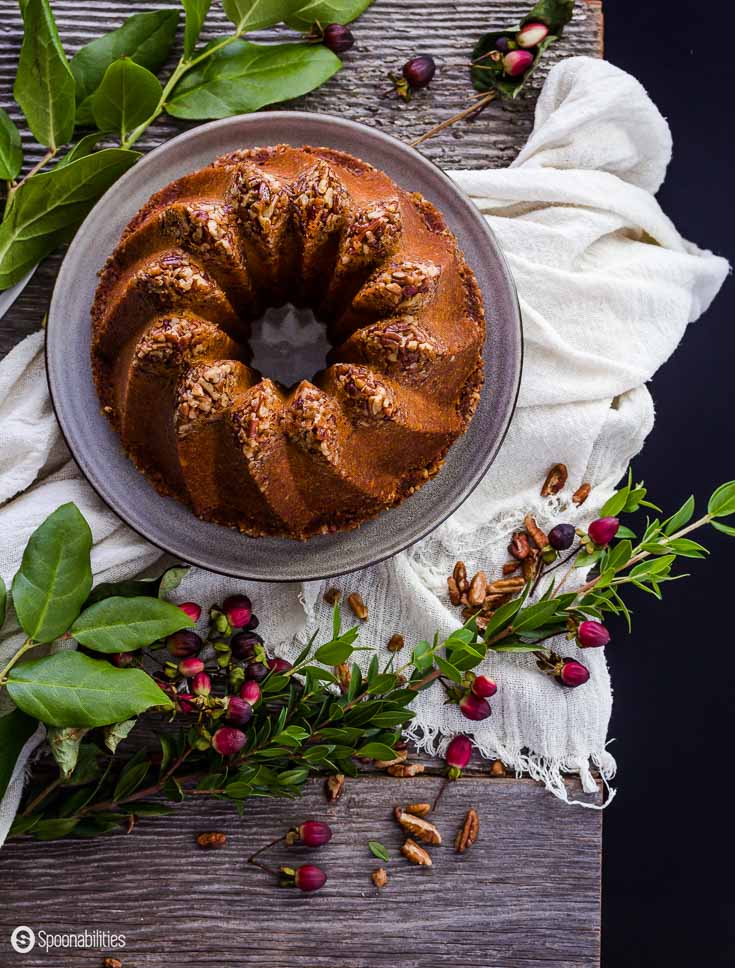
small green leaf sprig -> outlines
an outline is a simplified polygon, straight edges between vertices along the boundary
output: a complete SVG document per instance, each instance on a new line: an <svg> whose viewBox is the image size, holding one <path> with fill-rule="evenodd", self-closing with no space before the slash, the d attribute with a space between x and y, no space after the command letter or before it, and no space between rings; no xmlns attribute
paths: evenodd
<svg viewBox="0 0 735 968"><path fill-rule="evenodd" d="M165 65L176 38L179 10L167 9L133 14L117 29L89 43L68 60L58 32L49 0L23 0L20 5L25 29L13 94L37 143L48 149L39 162L20 179L23 157L20 135L9 115L0 108L0 181L5 187L5 207L0 229L0 292L20 281L39 261L72 236L96 201L140 156L132 147L161 113L187 120L225 118L303 95L324 83L342 67L342 61L324 45L307 41L260 45L245 39L249 33L283 23L295 30L308 32L315 23L349 23L368 7L373 0L223 0L224 11L234 28L232 33L199 46L199 38L212 0L181 0L185 17L182 54L163 84L155 74ZM117 138L120 146L94 151L99 141ZM80 128L95 128L73 142Z"/></svg>

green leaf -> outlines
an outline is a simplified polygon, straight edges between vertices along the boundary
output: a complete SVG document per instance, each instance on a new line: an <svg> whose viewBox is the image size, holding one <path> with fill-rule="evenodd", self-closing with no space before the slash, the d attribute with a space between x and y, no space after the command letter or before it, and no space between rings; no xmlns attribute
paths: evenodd
<svg viewBox="0 0 735 968"><path fill-rule="evenodd" d="M77 616L92 584L90 557L92 538L89 526L75 504L69 503L57 508L32 534L24 551L20 568L13 581L13 600L18 619L26 635L40 643L50 642L65 632Z"/></svg>
<svg viewBox="0 0 735 968"><path fill-rule="evenodd" d="M538 651L538 644L509 643L504 641L492 647L494 651L501 653L525 653Z"/></svg>
<svg viewBox="0 0 735 968"><path fill-rule="evenodd" d="M11 670L7 687L8 693L19 708L48 725L60 726L97 727L123 721L154 706L172 708L171 701L149 675L139 669L117 669L107 662L94 659L74 651L64 651L45 657L18 664Z"/></svg>
<svg viewBox="0 0 735 968"><path fill-rule="evenodd" d="M348 660L355 650L350 641L346 641L347 634L340 639L334 640L319 647L314 654L314 659L326 665L338 665ZM352 642L356 637L356 635L352 637Z"/></svg>
<svg viewBox="0 0 735 968"><path fill-rule="evenodd" d="M0 575L0 628L4 624L7 613L8 598L7 593L7 589L4 581Z"/></svg>
<svg viewBox="0 0 735 968"><path fill-rule="evenodd" d="M79 822L79 818L68 818L64 819L55 819L41 820L33 826L32 831L33 835L39 840L51 840L63 838L73 832Z"/></svg>
<svg viewBox="0 0 735 968"><path fill-rule="evenodd" d="M378 713L371 718L371 726L379 728L390 728L396 726L401 726L413 719L415 714L410 710L402 711L388 711Z"/></svg>
<svg viewBox="0 0 735 968"><path fill-rule="evenodd" d="M211 4L211 0L181 0L185 11L184 59L190 59L194 51L203 25Z"/></svg>
<svg viewBox="0 0 735 968"><path fill-rule="evenodd" d="M94 149L103 136L103 132L93 131L83 137L67 151L65 155L55 164L55 169L63 168L82 157L85 157L92 153Z"/></svg>
<svg viewBox="0 0 735 968"><path fill-rule="evenodd" d="M722 484L715 490L708 502L708 513L714 517L719 517L728 516L735 513L735 481Z"/></svg>
<svg viewBox="0 0 735 968"><path fill-rule="evenodd" d="M632 555L632 542L628 539L617 542L609 552L603 566L605 571L610 570L617 571L624 567L628 562Z"/></svg>
<svg viewBox="0 0 735 968"><path fill-rule="evenodd" d="M672 539L666 543L669 550L678 556L699 559L706 557L709 553L708 549L699 543L686 538Z"/></svg>
<svg viewBox="0 0 735 968"><path fill-rule="evenodd" d="M281 772L277 776L277 781L279 785L292 786L298 785L302 783L308 778L309 770L304 768L297 768Z"/></svg>
<svg viewBox="0 0 735 968"><path fill-rule="evenodd" d="M295 98L321 85L343 66L338 57L321 44L304 44L255 45L244 41L236 41L212 55L187 73L176 86L165 106L168 113L175 117L189 119L212 119L253 112L264 106Z"/></svg>
<svg viewBox="0 0 735 968"><path fill-rule="evenodd" d="M616 534L616 537L620 539L627 538L634 540L636 539L636 533L631 529L622 525L620 525Z"/></svg>
<svg viewBox="0 0 735 968"><path fill-rule="evenodd" d="M5 110L0 107L0 180L12 181L19 173L22 167L23 155L19 131Z"/></svg>
<svg viewBox="0 0 735 968"><path fill-rule="evenodd" d="M75 112L75 80L63 49L48 0L24 0L22 7L24 34L13 93L24 114L32 132L39 144L55 149L70 141L73 135Z"/></svg>
<svg viewBox="0 0 735 968"><path fill-rule="evenodd" d="M317 20L323 26L332 23L346 24L357 18L374 0L298 0L294 3L293 1L284 5L290 8L283 17L286 23L295 30L308 31Z"/></svg>
<svg viewBox="0 0 735 968"><path fill-rule="evenodd" d="M598 514L598 518L609 517L614 517L621 513L625 507L629 497L630 491L630 487L626 486L613 494L602 506Z"/></svg>
<svg viewBox="0 0 735 968"><path fill-rule="evenodd" d="M157 598L164 598L179 585L190 569L189 566L172 566L156 578L118 581L101 583L93 588L85 604L85 608L104 599L117 596L128 597L149 596Z"/></svg>
<svg viewBox="0 0 735 968"><path fill-rule="evenodd" d="M16 709L0 718L0 801L4 795L13 772L18 757L27 740L32 736L38 726L38 722L18 709Z"/></svg>
<svg viewBox="0 0 735 968"><path fill-rule="evenodd" d="M729 526L716 521L711 522L713 528L727 535L731 536L735 536L735 527Z"/></svg>
<svg viewBox="0 0 735 968"><path fill-rule="evenodd" d="M676 556L674 554L665 556L644 560L632 568L629 575L630 579L637 579L650 578L656 576L667 575Z"/></svg>
<svg viewBox="0 0 735 968"><path fill-rule="evenodd" d="M543 601L527 607L521 610L513 621L513 626L514 632L518 632L523 629L527 630L531 630L543 625L551 618L555 615L557 608L557 602L552 599L548 601Z"/></svg>
<svg viewBox="0 0 735 968"><path fill-rule="evenodd" d="M373 856L385 862L389 862L389 855L385 846L381 843L371 839L368 843L368 847Z"/></svg>
<svg viewBox="0 0 735 968"><path fill-rule="evenodd" d="M159 803L149 802L140 800L135 802L134 808L134 814L139 817L157 817L170 815L174 812L171 808Z"/></svg>
<svg viewBox="0 0 735 968"><path fill-rule="evenodd" d="M120 743L127 737L138 722L137 718L131 718L121 722L110 725L104 728L104 744L114 755Z"/></svg>
<svg viewBox="0 0 735 968"><path fill-rule="evenodd" d="M127 19L120 28L104 35L81 48L71 61L71 68L77 83L77 97L76 124L85 125L92 123L92 96L99 86L109 66L121 57L126 57L155 74L165 63L175 39L179 13L176 9L165 9L136 14Z"/></svg>
<svg viewBox="0 0 735 968"><path fill-rule="evenodd" d="M134 793L141 785L145 779L150 769L150 763L147 757L147 751L143 750L128 763L121 773L114 790L113 800L117 802L123 801Z"/></svg>
<svg viewBox="0 0 735 968"><path fill-rule="evenodd" d="M284 21L295 4L295 0L223 0L224 11L229 20L235 25L238 33L244 33L272 26Z"/></svg>
<svg viewBox="0 0 735 968"><path fill-rule="evenodd" d="M419 672L426 672L433 667L433 658L432 647L428 641L421 641L415 647L412 653L411 662Z"/></svg>
<svg viewBox="0 0 735 968"><path fill-rule="evenodd" d="M105 149L81 158L71 163L34 176L22 184L14 194L10 209L0 227L0 290L6 289L18 281L43 258L64 242L68 241L95 203L114 182L140 157L139 153L122 149Z"/></svg>
<svg viewBox="0 0 735 968"><path fill-rule="evenodd" d="M356 755L362 757L378 760L387 761L395 759L396 755L395 750L385 744L376 742L369 742L358 749Z"/></svg>
<svg viewBox="0 0 735 968"><path fill-rule="evenodd" d="M252 785L242 780L236 780L226 785L225 790L225 795L231 799L246 799L252 792Z"/></svg>
<svg viewBox="0 0 735 968"><path fill-rule="evenodd" d="M526 585L522 595L511 601L506 603L496 610L487 626L484 636L484 641L487 642L497 633L504 630L512 621L514 617L523 605L527 597L530 586Z"/></svg>
<svg viewBox="0 0 735 968"><path fill-rule="evenodd" d="M128 58L123 58L112 63L107 70L93 98L92 111L96 125L103 131L116 131L123 140L129 132L154 114L162 94L162 86L154 74Z"/></svg>
<svg viewBox="0 0 735 968"><path fill-rule="evenodd" d="M134 598L111 597L92 605L81 613L70 629L71 635L82 645L97 652L112 653L132 651L149 645L181 629L193 627L194 623L181 609L171 603L156 598L143 596Z"/></svg>
<svg viewBox="0 0 735 968"><path fill-rule="evenodd" d="M68 727L60 728L51 726L48 731L48 739L52 754L59 767L61 774L68 779L73 773L77 764L81 742L88 731L86 728Z"/></svg>
<svg viewBox="0 0 735 968"><path fill-rule="evenodd" d="M181 583L191 569L189 565L177 565L166 569L158 579L158 597L163 599L167 597L170 593L180 586Z"/></svg>

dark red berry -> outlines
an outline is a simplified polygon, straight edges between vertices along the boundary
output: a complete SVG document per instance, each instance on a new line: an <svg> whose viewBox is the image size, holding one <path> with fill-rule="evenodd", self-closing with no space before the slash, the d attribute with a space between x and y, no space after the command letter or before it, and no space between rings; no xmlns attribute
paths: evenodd
<svg viewBox="0 0 735 968"><path fill-rule="evenodd" d="M245 676L247 680L254 680L258 683L267 677L269 671L268 667L263 663L255 661L257 662L250 662L245 668Z"/></svg>
<svg viewBox="0 0 735 968"><path fill-rule="evenodd" d="M263 640L257 633L250 631L242 631L233 636L230 643L230 647L232 654L236 659L245 660L250 659L255 655L257 647L263 645Z"/></svg>
<svg viewBox="0 0 735 968"><path fill-rule="evenodd" d="M269 668L275 675L289 671L293 667L291 662L279 657L277 657L269 661Z"/></svg>
<svg viewBox="0 0 735 968"><path fill-rule="evenodd" d="M198 658L193 656L182 659L178 665L178 673L186 678L193 678L203 672L205 668L204 662Z"/></svg>
<svg viewBox="0 0 735 968"><path fill-rule="evenodd" d="M424 88L430 83L434 76L436 69L435 61L431 55L418 55L404 64L402 71L403 76L413 90L418 90Z"/></svg>
<svg viewBox="0 0 735 968"><path fill-rule="evenodd" d="M247 626L251 619L252 611L251 601L246 595L231 595L223 602L223 610L230 624L234 628L243 628Z"/></svg>
<svg viewBox="0 0 735 968"><path fill-rule="evenodd" d="M605 517L593 521L589 526L588 533L593 542L599 546L606 546L615 536L619 528L619 521L617 517Z"/></svg>
<svg viewBox="0 0 735 968"><path fill-rule="evenodd" d="M471 758L472 752L472 745L470 741L466 736L458 735L453 738L450 742L445 753L445 759L449 767L458 770L464 769L468 764Z"/></svg>
<svg viewBox="0 0 735 968"><path fill-rule="evenodd" d="M316 891L323 887L327 880L327 877L323 870L314 865L307 864L295 869L294 882L301 891L310 892Z"/></svg>
<svg viewBox="0 0 735 968"><path fill-rule="evenodd" d="M254 630L260 625L258 617L254 614L252 614L249 622L246 627L246 631Z"/></svg>
<svg viewBox="0 0 735 968"><path fill-rule="evenodd" d="M132 665L135 661L135 657L136 653L132 652L122 652L113 654L109 657L112 664L119 668L126 668Z"/></svg>
<svg viewBox="0 0 735 968"><path fill-rule="evenodd" d="M480 698L470 691L460 700L459 705L460 710L465 717L474 721L480 721L488 718L491 714L491 707L485 698Z"/></svg>
<svg viewBox="0 0 735 968"><path fill-rule="evenodd" d="M332 833L331 829L327 823L316 821L306 821L298 827L291 830L287 836L287 842L290 845L301 843L308 847L320 847L326 845L332 839Z"/></svg>
<svg viewBox="0 0 735 968"><path fill-rule="evenodd" d="M575 530L574 525L563 523L555 526L551 529L548 535L548 540L551 547L558 551L566 550L571 547L575 536Z"/></svg>
<svg viewBox="0 0 735 968"><path fill-rule="evenodd" d="M228 721L237 725L244 725L252 718L253 712L252 707L249 702L237 696L230 696L227 703L226 717Z"/></svg>
<svg viewBox="0 0 735 968"><path fill-rule="evenodd" d="M167 649L172 656L178 658L183 658L198 655L203 646L203 642L200 636L190 630L181 630L168 637L166 641Z"/></svg>
<svg viewBox="0 0 735 968"><path fill-rule="evenodd" d="M232 755L238 752L245 744L247 740L246 736L241 730L230 727L222 727L216 731L212 739L212 745L216 752L224 756Z"/></svg>
<svg viewBox="0 0 735 968"><path fill-rule="evenodd" d="M573 659L564 659L563 664L557 676L559 682L567 687L574 688L587 682L590 674L587 668L581 663Z"/></svg>
<svg viewBox="0 0 735 968"><path fill-rule="evenodd" d="M244 700L252 706L260 699L260 688L257 682L251 680L244 683L241 687L239 693L240 698Z"/></svg>
<svg viewBox="0 0 735 968"><path fill-rule="evenodd" d="M492 697L497 691L497 686L495 682L488 677L481 675L475 677L471 687L473 693L479 698L486 699Z"/></svg>
<svg viewBox="0 0 735 968"><path fill-rule="evenodd" d="M326 26L323 31L322 41L325 46L335 54L340 54L350 49L354 44L354 36L348 28L340 24L333 23Z"/></svg>

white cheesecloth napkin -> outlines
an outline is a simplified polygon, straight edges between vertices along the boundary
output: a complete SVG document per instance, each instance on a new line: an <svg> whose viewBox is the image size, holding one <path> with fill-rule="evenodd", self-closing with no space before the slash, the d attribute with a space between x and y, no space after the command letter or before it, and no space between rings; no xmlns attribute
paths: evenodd
<svg viewBox="0 0 735 968"><path fill-rule="evenodd" d="M333 582L283 585L246 584L193 569L174 597L207 605L237 590L251 594L267 644L288 658L316 626L328 633L330 616L321 594L329 585L360 591L370 610L361 640L381 647L395 631L404 633L408 650L420 639L451 632L462 620L447 598L446 578L458 558L496 577L504 563L510 533L531 510L544 528L563 510L564 519L578 525L591 520L643 443L655 420L653 404L645 384L676 347L687 325L705 311L729 272L726 261L683 240L653 197L662 182L671 153L670 129L639 83L631 76L603 61L576 56L552 68L537 103L534 133L509 169L449 172L483 212L505 251L518 288L525 330L525 363L518 407L503 448L483 482L457 512L426 539L385 563ZM472 724L448 705L438 684L417 698L410 734L423 751L440 751L450 733L469 732L482 752L542 780L555 795L568 799L561 771L578 772L586 791L594 790L591 764L608 780L616 767L605 747L612 691L602 649L583 653L592 677L581 689L565 689L536 670L533 657L490 655L485 668L500 683L490 720ZM30 335L0 363L0 503L0 573L8 583L17 569L26 539L48 514L63 502L74 501L89 521L94 537L92 563L96 581L128 577L155 563L161 553L125 527L87 486L64 446L50 406L42 353L44 333ZM26 746L0 810L0 844L6 834L20 798L26 759L44 735L41 730ZM569 467L569 486L552 500L538 497L547 469L558 461ZM581 510L571 505L570 494L583 480L593 483L592 494ZM562 640L550 644L563 655L578 655L576 644ZM18 634L0 643L0 660L19 642Z"/></svg>

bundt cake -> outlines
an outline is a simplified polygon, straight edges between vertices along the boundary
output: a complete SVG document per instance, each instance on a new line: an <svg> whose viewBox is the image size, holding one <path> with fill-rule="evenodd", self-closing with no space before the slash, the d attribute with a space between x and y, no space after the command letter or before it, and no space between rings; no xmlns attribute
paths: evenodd
<svg viewBox="0 0 735 968"><path fill-rule="evenodd" d="M385 174L357 158L332 149L282 145L233 152L161 189L134 217L102 271L93 306L92 366L101 403L132 460L161 492L186 502L200 518L236 527L251 536L278 535L296 538L353 527L404 499L438 472L448 447L464 432L478 402L483 376L484 311L475 278L439 212L420 195L401 189ZM266 308L286 304L309 307L326 326L331 348L325 369L289 388L250 367L249 330Z"/></svg>

